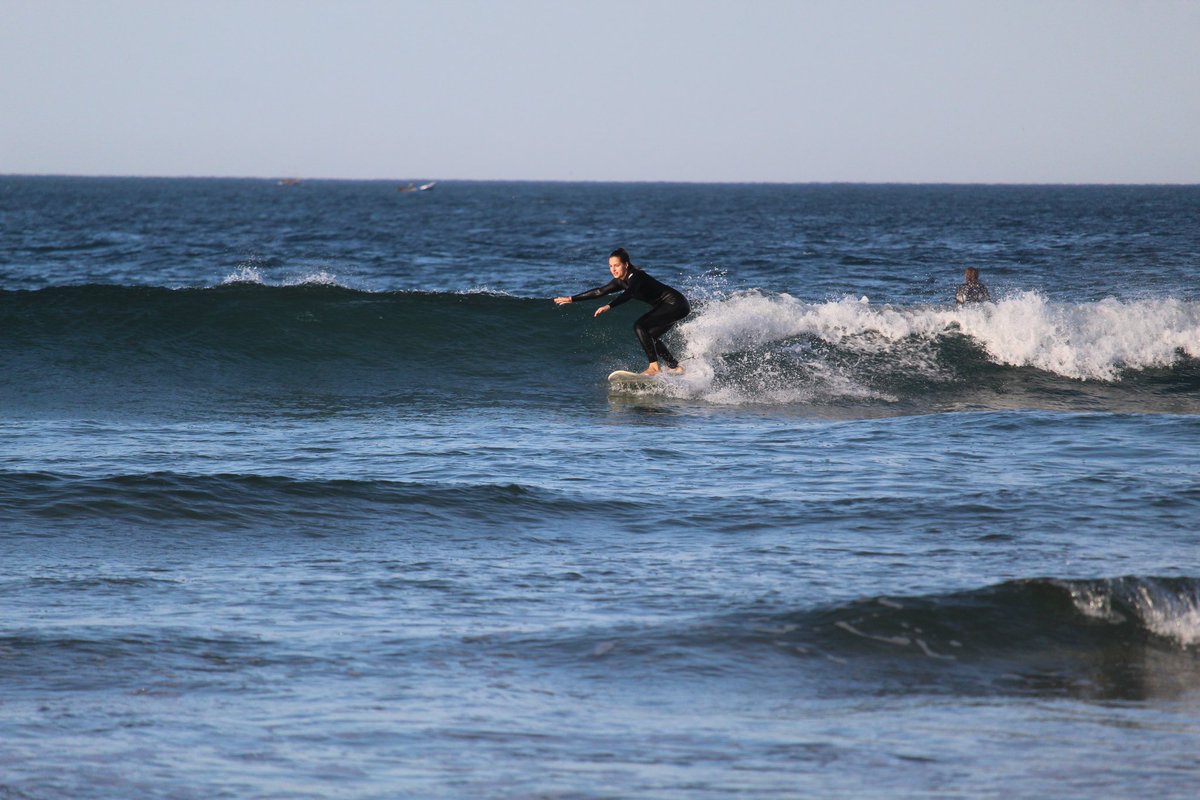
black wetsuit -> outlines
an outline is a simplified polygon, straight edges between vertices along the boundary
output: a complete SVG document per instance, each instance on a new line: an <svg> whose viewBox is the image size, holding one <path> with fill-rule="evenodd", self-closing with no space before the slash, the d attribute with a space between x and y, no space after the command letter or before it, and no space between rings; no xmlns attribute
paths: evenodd
<svg viewBox="0 0 1200 800"><path fill-rule="evenodd" d="M960 285L957 290L956 295L956 302L959 304L990 301L990 297L986 286L979 282L968 282Z"/></svg>
<svg viewBox="0 0 1200 800"><path fill-rule="evenodd" d="M675 323L684 318L691 312L687 299L679 291L656 280L637 267L632 267L624 280L615 279L601 287L594 288L573 296L572 301L595 299L619 291L623 293L608 304L612 309L632 298L650 304L652 308L635 322L634 330L650 362L663 361L671 370L678 367L677 361L660 339Z"/></svg>

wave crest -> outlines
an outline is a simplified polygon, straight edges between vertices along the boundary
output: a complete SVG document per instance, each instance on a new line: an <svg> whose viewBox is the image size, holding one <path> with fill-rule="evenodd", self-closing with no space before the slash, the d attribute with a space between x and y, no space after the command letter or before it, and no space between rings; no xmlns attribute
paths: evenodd
<svg viewBox="0 0 1200 800"><path fill-rule="evenodd" d="M1058 407L1063 398L1082 398L1088 409L1136 408L1143 399L1133 395L1146 386L1169 396L1159 410L1196 414L1184 397L1200 379L1200 303L1170 298L1080 303L1052 302L1034 291L1015 294L994 303L958 307L875 305L866 296L812 303L786 295L750 291L707 302L673 334L683 338L688 378L667 392L724 404L837 404L845 402L887 405L938 398L951 407L960 402L976 407L1045 406Z"/></svg>
<svg viewBox="0 0 1200 800"><path fill-rule="evenodd" d="M1121 578L1094 582L1059 582L1060 586L1069 592L1076 609L1086 617L1117 625L1132 624L1162 638L1173 641L1186 648L1200 644L1200 582L1185 582L1148 579Z"/></svg>
<svg viewBox="0 0 1200 800"><path fill-rule="evenodd" d="M788 296L749 292L707 305L702 315L682 326L691 355L704 359L805 336L861 354L892 352L898 347L915 341L925 344L926 369L936 373L934 351L930 347L946 336L962 335L974 339L994 364L1016 367L1031 367L1063 377L1081 380L1117 381L1125 371L1170 367L1184 358L1200 359L1200 304L1171 298L1123 301L1110 298L1099 302L1073 304L1052 302L1037 292L1022 292L993 303L950 308L877 306L870 303L867 297L808 304Z"/></svg>

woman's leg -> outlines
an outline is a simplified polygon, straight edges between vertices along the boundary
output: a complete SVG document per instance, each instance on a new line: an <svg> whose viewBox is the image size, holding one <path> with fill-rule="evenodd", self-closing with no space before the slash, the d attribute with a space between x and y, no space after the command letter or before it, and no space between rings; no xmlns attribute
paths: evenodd
<svg viewBox="0 0 1200 800"><path fill-rule="evenodd" d="M660 339L671 327L690 313L690 309L687 304L664 303L653 308L637 320L634 327L637 336L650 363L662 362L669 368L674 369L678 368L678 362Z"/></svg>

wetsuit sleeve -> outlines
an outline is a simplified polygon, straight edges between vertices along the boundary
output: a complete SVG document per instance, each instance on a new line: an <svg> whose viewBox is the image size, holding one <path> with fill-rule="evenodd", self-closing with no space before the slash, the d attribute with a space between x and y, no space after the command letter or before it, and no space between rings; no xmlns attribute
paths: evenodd
<svg viewBox="0 0 1200 800"><path fill-rule="evenodd" d="M571 299L574 302L595 299L610 294L623 288L615 279L603 286L594 288L572 296Z"/></svg>

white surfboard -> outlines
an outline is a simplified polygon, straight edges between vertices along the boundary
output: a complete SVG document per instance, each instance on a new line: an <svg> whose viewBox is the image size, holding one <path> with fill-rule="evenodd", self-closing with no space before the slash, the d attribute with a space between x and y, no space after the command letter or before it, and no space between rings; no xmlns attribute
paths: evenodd
<svg viewBox="0 0 1200 800"><path fill-rule="evenodd" d="M646 375L639 373L626 370L616 370L609 374L608 381L616 383L626 383L633 382L642 383L655 380L658 376L650 375Z"/></svg>
<svg viewBox="0 0 1200 800"><path fill-rule="evenodd" d="M608 379L610 386L617 388L622 387L633 388L660 385L669 380L670 375L662 374L650 375L624 370L617 370L609 374Z"/></svg>

